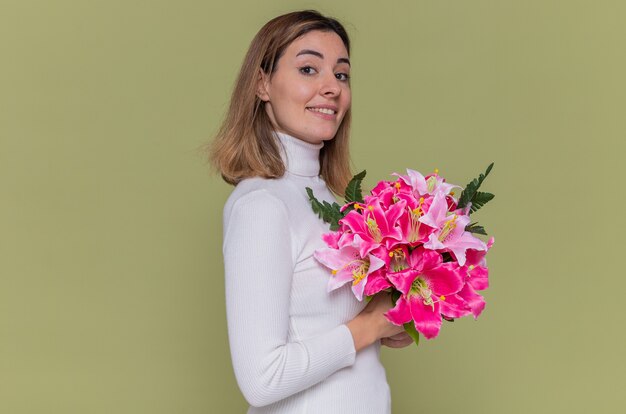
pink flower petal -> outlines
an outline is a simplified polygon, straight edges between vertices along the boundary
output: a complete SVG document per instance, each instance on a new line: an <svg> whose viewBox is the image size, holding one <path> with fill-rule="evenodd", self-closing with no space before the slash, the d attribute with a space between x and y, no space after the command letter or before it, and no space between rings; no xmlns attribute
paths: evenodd
<svg viewBox="0 0 626 414"><path fill-rule="evenodd" d="M416 330L422 334L423 334L426 339L430 339L435 337L438 335L442 321L439 306L439 302L434 302L432 307L423 303L423 298L415 295L409 298L409 306Z"/></svg>
<svg viewBox="0 0 626 414"><path fill-rule="evenodd" d="M404 297L400 297L396 303L395 307L389 310L384 314L389 321L399 326L401 326L405 323L409 322L412 318L410 310L406 300Z"/></svg>
<svg viewBox="0 0 626 414"><path fill-rule="evenodd" d="M466 284L463 289L459 292L459 296L467 302L471 309L475 320L480 315L485 307L485 303L484 298L480 295L468 284Z"/></svg>
<svg viewBox="0 0 626 414"><path fill-rule="evenodd" d="M473 289L478 290L483 290L489 288L488 271L488 267L476 266L472 270L468 270L469 277L466 282L471 285Z"/></svg>
<svg viewBox="0 0 626 414"><path fill-rule="evenodd" d="M357 249L348 246L341 249L323 248L316 250L313 255L315 259L327 267L333 270L341 269L345 264L356 258L360 258Z"/></svg>
<svg viewBox="0 0 626 414"><path fill-rule="evenodd" d="M428 238L428 240L423 246L428 249L435 250L442 250L446 248L444 244L440 242L436 234L435 233L431 233Z"/></svg>
<svg viewBox="0 0 626 414"><path fill-rule="evenodd" d="M364 278L355 284L353 282L352 286L352 290L357 300L362 301L364 289L367 283L368 276L366 275Z"/></svg>
<svg viewBox="0 0 626 414"><path fill-rule="evenodd" d="M447 213L447 203L445 197L442 193L435 193L432 203L429 208L425 215L424 215L417 220L427 225L438 229L441 227L442 223L446 221Z"/></svg>
<svg viewBox="0 0 626 414"><path fill-rule="evenodd" d="M459 318L467 315L471 313L471 309L469 305L459 296L456 294L452 294L454 295L449 295L439 302L440 306L440 310L442 314L448 317L453 318Z"/></svg>
<svg viewBox="0 0 626 414"><path fill-rule="evenodd" d="M353 278L352 273L350 269L342 269L335 274L331 276L328 282L327 287L327 291L329 292L341 287L347 283L352 282Z"/></svg>
<svg viewBox="0 0 626 414"><path fill-rule="evenodd" d="M444 242L445 246L453 252L460 266L464 266L466 259L465 252L467 249L486 250L486 244L481 240L469 233L470 232L465 232L458 238L450 242Z"/></svg>
<svg viewBox="0 0 626 414"><path fill-rule="evenodd" d="M367 282L364 289L364 294L367 296L372 296L377 293L392 286L390 282L385 278L382 271L376 271L369 275Z"/></svg>
<svg viewBox="0 0 626 414"><path fill-rule="evenodd" d="M455 227L450 233L444 242L445 245L447 240L455 240L463 235L465 231L465 227L469 224L471 220L469 216L463 215L456 215L455 223ZM450 218L453 216L449 216Z"/></svg>
<svg viewBox="0 0 626 414"><path fill-rule="evenodd" d="M390 187L390 183L389 181L381 180L376 185L370 192L371 194L376 196L380 193Z"/></svg>
<svg viewBox="0 0 626 414"><path fill-rule="evenodd" d="M445 183L445 180L441 179L441 181L438 180L438 184L436 185L435 189L441 192L446 195L450 193L450 191L454 188L461 188L463 187L457 185Z"/></svg>
<svg viewBox="0 0 626 414"><path fill-rule="evenodd" d="M388 225L390 230L395 227L396 223L401 215L405 212L406 201L401 199L399 201L390 206L386 213L386 221Z"/></svg>
<svg viewBox="0 0 626 414"><path fill-rule="evenodd" d="M415 279L419 274L418 272L413 269L409 268L399 272L392 272L387 274L388 280L392 283L394 287L405 295L409 293L412 284Z"/></svg>
<svg viewBox="0 0 626 414"><path fill-rule="evenodd" d="M322 240L331 248L337 249L339 248L338 243L339 240L342 234L342 233L335 231L331 232L322 234Z"/></svg>
<svg viewBox="0 0 626 414"><path fill-rule="evenodd" d="M424 269L428 269L436 267L443 263L443 259L441 254L432 250L428 250L420 246L411 253L409 261L411 265L411 267L415 268L418 272L422 272Z"/></svg>
<svg viewBox="0 0 626 414"><path fill-rule="evenodd" d="M422 273L426 279L430 288L436 296L443 295L450 295L458 292L462 289L464 284L463 271L459 266L451 262L444 263L437 267L430 269L425 269Z"/></svg>
<svg viewBox="0 0 626 414"><path fill-rule="evenodd" d="M351 206L355 204L357 202L349 202L351 203L347 203L340 207L340 212L342 212L349 208Z"/></svg>
<svg viewBox="0 0 626 414"><path fill-rule="evenodd" d="M370 264L369 268L368 273L369 274L379 269L380 269L386 265L385 261L382 260L375 255L371 254L368 254L367 258L368 257Z"/></svg>
<svg viewBox="0 0 626 414"><path fill-rule="evenodd" d="M344 217L339 221L340 225L347 227L352 233L363 234L367 233L368 231L363 218L362 214L356 211L357 210L352 210Z"/></svg>
<svg viewBox="0 0 626 414"><path fill-rule="evenodd" d="M483 250L467 249L466 254L466 265L475 265L473 266L483 265L484 267L485 263L484 260L488 250Z"/></svg>
<svg viewBox="0 0 626 414"><path fill-rule="evenodd" d="M405 180L414 190L418 195L422 195L427 193L427 184L425 179L423 175L417 171L409 169L407 169L408 180Z"/></svg>

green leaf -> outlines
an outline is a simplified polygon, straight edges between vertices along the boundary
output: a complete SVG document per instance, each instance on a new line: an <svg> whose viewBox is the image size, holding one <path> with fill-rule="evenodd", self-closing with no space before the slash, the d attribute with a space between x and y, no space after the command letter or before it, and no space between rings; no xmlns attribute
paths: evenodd
<svg viewBox="0 0 626 414"><path fill-rule="evenodd" d="M341 213L339 204L335 202L331 204L325 201L323 202L324 208L324 215L323 220L330 223L330 230L335 231L339 229L339 225L338 221L343 218L343 214Z"/></svg>
<svg viewBox="0 0 626 414"><path fill-rule="evenodd" d="M472 198L471 202L470 213L474 212L481 208L483 206L489 201L495 197L493 194L485 192L476 192Z"/></svg>
<svg viewBox="0 0 626 414"><path fill-rule="evenodd" d="M483 226L476 226L477 222L475 222L470 224L465 227L465 231L478 234L487 235L487 234Z"/></svg>
<svg viewBox="0 0 626 414"><path fill-rule="evenodd" d="M481 173L478 178L472 180L465 188L460 196L457 208L463 208L470 202L475 202L474 198L478 189L493 167L494 163L492 162L487 168L484 174ZM489 194L488 192L483 194Z"/></svg>
<svg viewBox="0 0 626 414"><path fill-rule="evenodd" d="M306 190L309 197L309 201L311 202L313 211L318 214L319 217L322 218L322 211L323 207L321 203L316 199L311 188L307 187L306 186Z"/></svg>
<svg viewBox="0 0 626 414"><path fill-rule="evenodd" d="M326 201L321 202L314 196L312 188L306 187L306 190L314 212L325 222L330 223L330 229L334 231L338 230L339 226L338 222L343 216L340 211L340 207L335 201L331 204Z"/></svg>
<svg viewBox="0 0 626 414"><path fill-rule="evenodd" d="M413 340L416 346L420 345L419 344L419 333L416 329L414 324L411 320L410 322L406 323L403 325L405 330Z"/></svg>
<svg viewBox="0 0 626 414"><path fill-rule="evenodd" d="M345 202L348 203L354 202L363 203L363 199L361 187L361 183L366 175L366 170L363 171L355 175L350 181L347 186L345 190Z"/></svg>

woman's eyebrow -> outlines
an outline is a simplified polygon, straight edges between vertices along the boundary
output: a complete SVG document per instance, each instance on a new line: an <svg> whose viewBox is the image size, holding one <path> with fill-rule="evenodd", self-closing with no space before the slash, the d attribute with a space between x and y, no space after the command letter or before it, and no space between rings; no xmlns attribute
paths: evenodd
<svg viewBox="0 0 626 414"><path fill-rule="evenodd" d="M322 59L324 59L324 58L323 54L314 50L308 49L304 49L302 50L296 54L296 57L302 55L306 54L310 54L318 57ZM350 60L347 58L338 58L336 63L347 63L350 67Z"/></svg>

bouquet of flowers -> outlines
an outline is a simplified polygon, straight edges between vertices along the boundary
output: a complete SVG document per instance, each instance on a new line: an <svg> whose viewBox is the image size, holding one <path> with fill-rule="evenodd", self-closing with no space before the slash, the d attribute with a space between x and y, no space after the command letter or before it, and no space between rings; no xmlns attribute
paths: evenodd
<svg viewBox="0 0 626 414"><path fill-rule="evenodd" d="M493 167L492 162L483 174L469 183L457 199L453 190L462 187L447 183L437 172L426 176L408 168L406 176L394 173L395 180L381 181L363 198L360 185L367 172L356 174L345 189L345 205L318 201L310 188L306 188L313 210L330 225L331 232L323 235L323 239L328 247L317 250L313 256L332 271L328 286L329 292L350 282L352 290L358 300L369 299L382 290L390 292L395 306L384 315L389 321L404 328L418 345L420 333L428 339L438 336L443 320L450 321L471 314L476 319L485 307L484 298L476 292L488 288L488 270L485 257L494 242L493 236L486 243L474 234L487 235L485 229L476 222L470 223L470 215L495 197L492 193L477 191Z"/></svg>

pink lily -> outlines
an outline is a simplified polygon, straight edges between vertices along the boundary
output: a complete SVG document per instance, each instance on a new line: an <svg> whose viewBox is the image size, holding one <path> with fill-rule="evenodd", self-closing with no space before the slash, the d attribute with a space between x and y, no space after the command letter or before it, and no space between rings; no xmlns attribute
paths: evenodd
<svg viewBox="0 0 626 414"><path fill-rule="evenodd" d="M430 233L432 233L433 229L421 223L419 219L429 208L432 201L432 197L420 197L418 201L411 193L407 193L399 192L396 197L406 202L406 208L404 212L398 220L398 225L402 232L402 242L412 246L423 243L427 240Z"/></svg>
<svg viewBox="0 0 626 414"><path fill-rule="evenodd" d="M461 186L445 183L445 178L438 176L438 170L436 169L434 174L425 177L417 171L409 169L407 169L407 176L397 175L414 190L416 197L428 194L433 195L440 192L446 195L450 194L453 188L463 188Z"/></svg>
<svg viewBox="0 0 626 414"><path fill-rule="evenodd" d="M486 245L486 250L477 250L471 249L467 250L465 267L467 271L466 282L471 284L474 289L479 290L483 290L489 287L487 262L485 257L488 251L493 246L495 239L491 236Z"/></svg>
<svg viewBox="0 0 626 414"><path fill-rule="evenodd" d="M463 286L463 280L459 266L452 262L444 263L440 254L431 250L427 250L420 246L411 253L408 259L410 268L396 273L387 274L389 280L402 294L396 303L395 307L391 309L385 314L392 323L400 326L412 320L416 329L428 339L438 336L442 321L440 310L440 304L446 300L447 296L457 293Z"/></svg>
<svg viewBox="0 0 626 414"><path fill-rule="evenodd" d="M398 201L400 195L409 196L413 194L413 189L402 180L399 179L395 181L380 181L372 191L371 189L371 195L365 196L366 203L374 197L379 199L384 208L389 208L390 206ZM392 175L398 175L396 172Z"/></svg>
<svg viewBox="0 0 626 414"><path fill-rule="evenodd" d="M351 244L347 244L338 249L328 248L317 249L314 253L314 258L327 267L331 269L332 276L329 281L328 286L329 292L338 288L349 282L352 282L352 290L356 298L360 301L362 300L364 289L370 274L384 266L385 262L371 253L361 257L358 246L363 242L357 234Z"/></svg>
<svg viewBox="0 0 626 414"><path fill-rule="evenodd" d="M464 287L458 294L468 305L475 319L481 314L485 307L485 301L482 295L478 294L477 291L486 289L489 285L488 276L488 270L485 257L488 249L490 249L494 242L494 238L492 236L487 243L487 250L481 251L471 249L467 251L467 260L465 266L463 267L466 274Z"/></svg>
<svg viewBox="0 0 626 414"><path fill-rule="evenodd" d="M357 209L351 211L343 218L339 222L343 232L349 231L359 236L362 241L359 247L360 257L364 257L373 250L381 246L387 248L401 240L402 236L400 229L395 225L404 208L405 202L400 201L392 205L385 211L382 207L378 199L374 198L365 206L358 204ZM363 210L362 214L357 210Z"/></svg>
<svg viewBox="0 0 626 414"><path fill-rule="evenodd" d="M394 186L394 182L393 181L381 180L376 185L370 192L370 194L374 196L378 196L380 193L393 186Z"/></svg>
<svg viewBox="0 0 626 414"><path fill-rule="evenodd" d="M428 240L424 245L425 248L433 250L448 250L452 252L460 265L463 266L466 260L466 249L484 250L488 249L484 242L465 230L466 225L470 222L469 216L454 213L448 214L448 210L449 206L443 193L436 193L433 201L427 213L423 216L419 218L419 221L437 230L430 234Z"/></svg>

